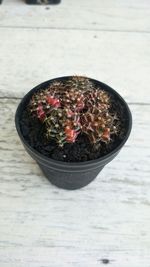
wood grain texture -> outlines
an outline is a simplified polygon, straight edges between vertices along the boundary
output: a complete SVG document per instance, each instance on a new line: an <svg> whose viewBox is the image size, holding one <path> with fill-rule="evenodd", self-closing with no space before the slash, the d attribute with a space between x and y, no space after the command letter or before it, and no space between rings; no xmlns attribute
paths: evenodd
<svg viewBox="0 0 150 267"><path fill-rule="evenodd" d="M39 29L16 29L0 29L0 66L1 70L0 85L0 96L13 97L21 97L33 87L39 83L49 79L61 76L77 74L87 75L87 76L98 79L111 85L129 102L134 102L150 103L149 85L150 83L150 67L148 59L150 56L150 34L131 33L84 31L63 30Z"/></svg>
<svg viewBox="0 0 150 267"><path fill-rule="evenodd" d="M10 99L1 99L0 126L0 167L1 171L0 180L0 266L5 267L58 267L62 266L67 267L79 267L104 266L102 259L109 259L110 266L115 267L134 267L150 267L150 230L149 226L150 216L150 160L149 123L150 105L130 105L133 115L133 130L130 139L118 156L113 162L106 166L97 179L88 186L80 190L74 191L67 191L59 189L51 185L43 175L36 164L27 154L22 146L15 130L14 121L14 113L18 104L18 100Z"/></svg>
<svg viewBox="0 0 150 267"><path fill-rule="evenodd" d="M74 1L66 0L62 0L60 5L53 6L49 6L48 10L45 6L32 6L24 5L24 2L17 0L4 0L0 12L0 27L40 27L66 29L81 29L93 30L120 31L127 31L150 32L150 23L149 19L150 15L150 4L149 0L141 1L129 1L120 1L116 0L112 1L108 0L103 1L101 0L81 0L83 1L78 0Z"/></svg>
<svg viewBox="0 0 150 267"><path fill-rule="evenodd" d="M150 267L150 157L149 126L150 106L149 86L150 82L150 66L149 62L150 52L150 0L144 0L91 0L62 0L62 4L55 6L29 6L18 0L3 0L0 10L0 96L0 102L0 267L91 267L98 266L127 267ZM14 114L19 101L13 97L22 97L33 87L39 83L54 77L73 74L81 74L98 79L111 85L130 103L130 107L133 114L133 129L130 139L115 160L105 167L96 180L86 187L76 191L67 191L56 188L44 177L36 163L26 153L15 130L14 119Z"/></svg>

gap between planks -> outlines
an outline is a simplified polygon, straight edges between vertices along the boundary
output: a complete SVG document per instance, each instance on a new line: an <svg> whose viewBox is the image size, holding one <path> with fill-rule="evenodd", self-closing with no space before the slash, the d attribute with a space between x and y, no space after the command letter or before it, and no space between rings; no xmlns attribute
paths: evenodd
<svg viewBox="0 0 150 267"><path fill-rule="evenodd" d="M99 32L110 32L127 33L135 33L140 34L138 33L146 34L150 34L150 31L140 30L125 30L109 29L102 28L100 29L94 29L90 28L92 29L87 28L69 27L70 28L64 27L55 27L49 26L51 27L42 26L44 27L34 26L14 26L8 25L6 26L0 25L0 29L34 29L43 30L41 29L48 30L65 30L70 31L68 30L73 31L71 30L76 31L85 31L94 32L92 31Z"/></svg>
<svg viewBox="0 0 150 267"><path fill-rule="evenodd" d="M126 102L129 104L127 105L136 105L145 106L149 106L150 104L150 103L146 103L145 101L145 103L139 102L128 102L130 101ZM5 97L0 97L1 100L20 100L23 98L19 97L7 97L3 96Z"/></svg>

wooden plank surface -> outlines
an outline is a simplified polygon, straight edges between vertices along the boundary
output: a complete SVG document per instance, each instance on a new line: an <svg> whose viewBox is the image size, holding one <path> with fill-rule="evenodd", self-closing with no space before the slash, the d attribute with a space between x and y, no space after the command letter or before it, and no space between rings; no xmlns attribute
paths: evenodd
<svg viewBox="0 0 150 267"><path fill-rule="evenodd" d="M18 0L3 0L0 11L0 152L0 267L89 267L109 265L113 267L150 267L150 211L150 150L149 133L150 97L149 93L150 75L150 66L149 62L150 52L150 0L144 0L104 0L62 0L62 4L55 6L29 6ZM130 139L115 160L105 167L94 182L81 190L73 191L65 191L52 186L43 175L37 165L26 153L15 130L14 119L14 114L20 98L29 90L42 81L59 76L71 75L74 74L81 74L98 79L109 84L123 96L130 105L133 116L133 128Z"/></svg>
<svg viewBox="0 0 150 267"><path fill-rule="evenodd" d="M149 20L150 14L150 0L139 1L141 0L127 1L122 1L116 0L112 1L108 0L102 1L104 0L81 0L83 1L78 0L74 1L66 0L62 0L60 5L46 7L44 6L32 6L24 5L24 2L19 0L4 0L0 12L0 26L7 27L40 27L66 29L76 29L116 31L146 32L150 32L150 24Z"/></svg>
<svg viewBox="0 0 150 267"><path fill-rule="evenodd" d="M75 74L81 74L98 79L109 84L119 92L129 102L136 103L134 102L150 103L149 85L150 83L150 67L148 58L150 57L150 34L113 32L107 32L63 30L39 29L19 29L17 28L11 29L0 28L0 65L1 71L0 96L11 97L21 97L33 87L43 81L56 77Z"/></svg>
<svg viewBox="0 0 150 267"><path fill-rule="evenodd" d="M24 267L28 266L35 267L61 267L59 266L72 267L77 266L79 267L104 266L103 259L109 259L111 267L134 267L150 267L150 257L149 253L150 245L150 231L149 227L150 215L149 211L150 207L150 178L149 180L150 166L149 119L150 105L130 105L133 115L134 125L131 137L116 159L107 166L105 168L93 183L83 189L75 191L67 191L58 189L50 184L43 175L34 161L28 156L20 142L19 138L16 133L14 123L14 113L19 101L14 99L1 99L0 127L1 131L0 142L1 150L0 167L1 171L0 190L0 266L7 267Z"/></svg>

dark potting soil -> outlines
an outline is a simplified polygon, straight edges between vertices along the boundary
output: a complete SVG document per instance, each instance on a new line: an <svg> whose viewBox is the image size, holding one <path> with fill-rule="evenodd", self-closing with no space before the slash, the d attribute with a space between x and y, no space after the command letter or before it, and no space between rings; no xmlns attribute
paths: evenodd
<svg viewBox="0 0 150 267"><path fill-rule="evenodd" d="M58 146L54 140L48 142L44 136L44 129L39 120L31 117L28 111L24 109L20 122L21 130L24 137L31 147L32 147L38 151L42 154L52 159L60 161L71 162L81 162L96 159L101 157L109 153L117 147L121 142L124 138L126 131L126 125L127 121L126 120L124 107L121 106L120 102L119 102L112 98L111 113L117 113L119 120L120 125L119 127L119 131L117 135L111 135L111 140L108 144L101 142L99 146L96 147L90 144L88 139L86 135L80 134L77 139L75 143L69 143L65 144L63 148L58 147Z"/></svg>

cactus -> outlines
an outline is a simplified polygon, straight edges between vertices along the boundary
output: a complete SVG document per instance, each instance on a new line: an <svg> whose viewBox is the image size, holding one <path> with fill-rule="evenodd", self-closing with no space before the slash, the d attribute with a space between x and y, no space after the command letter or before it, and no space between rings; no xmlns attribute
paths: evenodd
<svg viewBox="0 0 150 267"><path fill-rule="evenodd" d="M106 91L96 87L89 79L81 76L74 76L66 82L60 82L54 81L48 88L37 91L32 97L30 101L28 106L30 114L34 118L38 118L45 127L45 132L44 134L47 140L55 139L55 140L60 147L63 147L65 143L75 143L79 134L83 134L87 135L91 144L99 144L102 142L109 143L111 140L111 136L118 133L119 129L119 124L117 114L111 114L110 110L111 104L111 98Z"/></svg>

